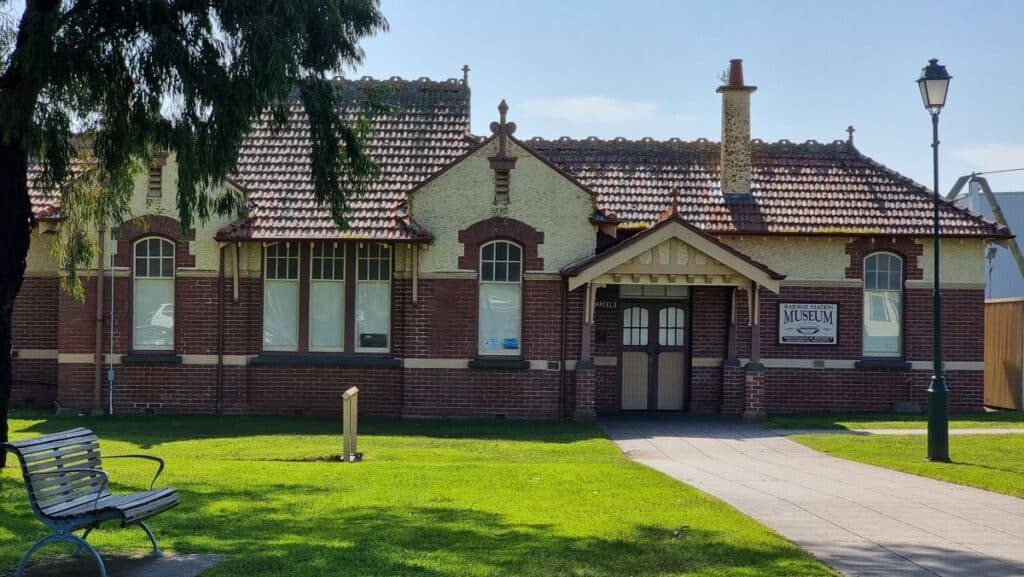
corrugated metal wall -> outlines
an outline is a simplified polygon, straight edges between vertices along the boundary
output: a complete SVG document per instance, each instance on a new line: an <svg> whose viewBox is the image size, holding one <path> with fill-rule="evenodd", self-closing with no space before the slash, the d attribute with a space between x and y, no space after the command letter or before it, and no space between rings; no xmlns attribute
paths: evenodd
<svg viewBox="0 0 1024 577"><path fill-rule="evenodd" d="M1024 297L1024 280L1008 248L996 247L995 258L986 262L986 275L988 282L986 298L992 299L1018 297ZM1024 230L1024 192L996 192L996 197L1012 231L1019 236ZM992 214L987 202L980 192L972 189L968 195L957 201L959 205L984 216L989 219L993 219ZM1024 237L1017 240L1024 245Z"/></svg>

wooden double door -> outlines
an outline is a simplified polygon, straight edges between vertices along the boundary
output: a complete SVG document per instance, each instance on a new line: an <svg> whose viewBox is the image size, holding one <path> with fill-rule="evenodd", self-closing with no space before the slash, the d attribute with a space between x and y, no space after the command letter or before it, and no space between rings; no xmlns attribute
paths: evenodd
<svg viewBox="0 0 1024 577"><path fill-rule="evenodd" d="M688 303L640 302L624 303L621 321L622 332L621 339L622 348L620 361L621 399L623 410L683 410L686 405L688 393L689 310Z"/></svg>

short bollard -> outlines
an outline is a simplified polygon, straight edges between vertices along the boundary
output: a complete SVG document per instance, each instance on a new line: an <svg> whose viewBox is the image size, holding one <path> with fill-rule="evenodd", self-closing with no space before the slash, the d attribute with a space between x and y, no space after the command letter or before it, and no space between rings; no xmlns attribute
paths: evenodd
<svg viewBox="0 0 1024 577"><path fill-rule="evenodd" d="M362 453L357 450L358 394L359 391L357 387L350 387L343 395L343 449L342 460L346 462L356 462L362 460Z"/></svg>

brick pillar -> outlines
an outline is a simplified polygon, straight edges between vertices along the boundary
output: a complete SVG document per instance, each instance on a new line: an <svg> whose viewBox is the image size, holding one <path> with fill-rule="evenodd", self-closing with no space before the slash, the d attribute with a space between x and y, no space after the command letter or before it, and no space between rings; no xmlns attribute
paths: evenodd
<svg viewBox="0 0 1024 577"><path fill-rule="evenodd" d="M595 404L596 367L592 361L581 361L576 364L575 377L575 401L573 413L573 419L579 421L588 421L596 419Z"/></svg>
<svg viewBox="0 0 1024 577"><path fill-rule="evenodd" d="M726 359L722 368L722 395L720 412L724 414L742 414L745 404L745 370L737 359Z"/></svg>
<svg viewBox="0 0 1024 577"><path fill-rule="evenodd" d="M765 400L765 367L759 363L748 363L745 369L745 388L743 418L744 422L756 422L764 419L766 415Z"/></svg>

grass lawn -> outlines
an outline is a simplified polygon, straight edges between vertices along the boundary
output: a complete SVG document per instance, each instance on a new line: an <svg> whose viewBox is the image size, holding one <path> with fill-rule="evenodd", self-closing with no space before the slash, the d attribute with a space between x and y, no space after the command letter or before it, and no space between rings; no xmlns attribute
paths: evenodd
<svg viewBox="0 0 1024 577"><path fill-rule="evenodd" d="M182 491L182 505L153 519L152 526L165 550L225 553L229 558L203 577L253 576L442 576L592 577L835 575L795 546L721 502L654 471L626 460L595 424L367 420L361 424L360 447L367 459L359 465L327 461L340 450L339 420L309 418L237 417L171 417L61 418L33 413L14 413L12 435L15 439L86 424L98 432L105 453L145 452L166 458L169 466L161 481ZM22 553L46 530L30 513L18 470L10 464L0 477L0 573L14 566ZM110 527L89 537L101 551L144 551L148 545L141 530ZM120 460L108 463L116 491L145 488L154 465ZM59 545L43 551L61 553Z"/></svg>
<svg viewBox="0 0 1024 577"><path fill-rule="evenodd" d="M927 414L887 413L813 413L811 414L776 415L765 421L764 426L772 429L927 429ZM953 413L950 417L950 428L1024 428L1024 411L995 411L971 413Z"/></svg>
<svg viewBox="0 0 1024 577"><path fill-rule="evenodd" d="M998 492L1024 498L1024 434L998 435L963 435L950 437L950 455L955 463L945 464L925 461L927 441L926 435L855 435L820 434L816 435L795 435L790 438L819 451L839 457Z"/></svg>

